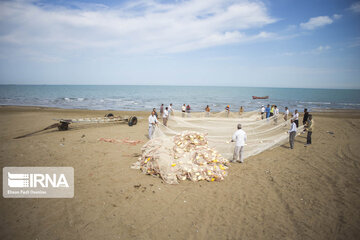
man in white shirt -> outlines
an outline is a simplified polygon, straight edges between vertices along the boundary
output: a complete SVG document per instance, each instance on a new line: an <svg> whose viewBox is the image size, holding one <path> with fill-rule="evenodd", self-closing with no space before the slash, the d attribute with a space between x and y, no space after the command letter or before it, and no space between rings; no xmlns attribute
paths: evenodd
<svg viewBox="0 0 360 240"><path fill-rule="evenodd" d="M291 150L292 149L294 148L294 141L296 134L297 129L296 126L295 120L291 119L291 126L289 132L288 130L289 136L289 141Z"/></svg>
<svg viewBox="0 0 360 240"><path fill-rule="evenodd" d="M151 141L155 128L155 124L156 126L158 122L154 111L152 111L152 112L148 119L149 123L149 138Z"/></svg>
<svg viewBox="0 0 360 240"><path fill-rule="evenodd" d="M277 125L278 116L279 114L279 110L275 104L274 113L274 121Z"/></svg>
<svg viewBox="0 0 360 240"><path fill-rule="evenodd" d="M264 105L262 105L261 112L261 119L264 119L265 115L264 117L265 113L265 109Z"/></svg>
<svg viewBox="0 0 360 240"><path fill-rule="evenodd" d="M245 145L246 139L247 141L247 136L244 130L240 129L243 127L239 123L237 127L238 129L234 134L232 138L231 142L235 142L234 154L233 155L233 161L231 162L238 162L243 163L243 149Z"/></svg>
<svg viewBox="0 0 360 240"><path fill-rule="evenodd" d="M288 119L289 114L289 110L288 107L285 107L284 118L285 121L289 120Z"/></svg>
<svg viewBox="0 0 360 240"><path fill-rule="evenodd" d="M167 126L168 117L169 117L168 107L165 108L162 118L163 116L163 122L164 126Z"/></svg>
<svg viewBox="0 0 360 240"><path fill-rule="evenodd" d="M169 116L170 118L170 115L174 115L172 105L172 104L171 102L168 108Z"/></svg>
<svg viewBox="0 0 360 240"><path fill-rule="evenodd" d="M184 104L183 103L182 110L182 116L184 119L186 110L186 105Z"/></svg>
<svg viewBox="0 0 360 240"><path fill-rule="evenodd" d="M299 126L298 121L299 115L298 110L295 110L294 114L292 119L293 119L296 125L297 128Z"/></svg>

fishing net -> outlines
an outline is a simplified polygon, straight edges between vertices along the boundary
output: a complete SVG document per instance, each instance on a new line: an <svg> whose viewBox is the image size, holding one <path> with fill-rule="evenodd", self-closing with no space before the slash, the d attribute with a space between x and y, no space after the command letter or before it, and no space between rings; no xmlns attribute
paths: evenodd
<svg viewBox="0 0 360 240"><path fill-rule="evenodd" d="M244 159L280 145L288 139L288 131L290 127L290 120L285 121L282 115L276 115L267 119L262 119L258 111L247 112L242 114L224 111L219 113L190 113L175 112L169 116L167 127L161 124L156 127L154 132L153 139L144 145L142 149L142 155L139 159L133 166L133 168L140 169L145 173L161 177L166 183L175 184L180 180L188 179L194 181L204 180L211 181L221 181L227 174L226 170L233 155L234 148L234 144L231 140L232 136L237 129L239 122L247 135L247 140L244 149ZM298 131L302 130L301 126Z"/></svg>

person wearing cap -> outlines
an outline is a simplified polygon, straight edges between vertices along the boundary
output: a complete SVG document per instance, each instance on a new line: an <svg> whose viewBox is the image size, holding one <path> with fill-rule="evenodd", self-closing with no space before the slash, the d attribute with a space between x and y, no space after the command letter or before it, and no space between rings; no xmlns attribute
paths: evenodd
<svg viewBox="0 0 360 240"><path fill-rule="evenodd" d="M151 114L148 119L149 125L149 139L151 140L155 129L155 125L159 124L158 123L157 119L155 115L155 113L156 112L152 111Z"/></svg>
<svg viewBox="0 0 360 240"><path fill-rule="evenodd" d="M243 163L243 151L247 137L246 133L242 128L241 124L238 124L237 127L238 130L234 133L232 138L231 142L235 142L235 146L234 151L233 158L232 162L238 162Z"/></svg>
<svg viewBox="0 0 360 240"><path fill-rule="evenodd" d="M228 117L229 117L230 109L229 105L227 105L225 109L227 116Z"/></svg>

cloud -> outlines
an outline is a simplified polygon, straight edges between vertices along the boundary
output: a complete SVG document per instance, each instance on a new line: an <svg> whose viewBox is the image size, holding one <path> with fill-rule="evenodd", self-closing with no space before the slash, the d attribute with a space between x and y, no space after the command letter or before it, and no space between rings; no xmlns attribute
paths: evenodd
<svg viewBox="0 0 360 240"><path fill-rule="evenodd" d="M338 20L338 19L342 18L342 15L338 14L334 14L333 17L334 20Z"/></svg>
<svg viewBox="0 0 360 240"><path fill-rule="evenodd" d="M335 14L332 17L332 18L328 16L320 16L312 18L310 18L308 22L302 23L301 22L300 27L306 30L313 30L320 27L331 24L336 20L340 19L342 16L343 15Z"/></svg>
<svg viewBox="0 0 360 240"><path fill-rule="evenodd" d="M100 49L111 54L156 53L167 53L182 52L223 45L272 38L274 34L261 31L262 27L277 21L268 14L266 6L260 1L241 0L237 1L229 0L192 0L173 3L162 3L155 1L135 0L111 8L104 5L90 4L78 4L74 7L49 4L31 1L0 1L0 23L2 27L0 34L0 48L14 47L19 46L48 52L65 51L76 51L88 49ZM247 34L247 30L251 30L252 34Z"/></svg>
<svg viewBox="0 0 360 240"><path fill-rule="evenodd" d="M279 55L289 57L300 55L317 55L325 52L331 49L331 46L327 45L320 45L320 46L314 49L309 50L305 51L297 52L285 52Z"/></svg>
<svg viewBox="0 0 360 240"><path fill-rule="evenodd" d="M360 2L356 2L352 4L349 9L355 13L360 13Z"/></svg>
<svg viewBox="0 0 360 240"><path fill-rule="evenodd" d="M316 50L316 51L321 52L326 51L332 48L328 45L324 46L320 45L322 46L319 46Z"/></svg>

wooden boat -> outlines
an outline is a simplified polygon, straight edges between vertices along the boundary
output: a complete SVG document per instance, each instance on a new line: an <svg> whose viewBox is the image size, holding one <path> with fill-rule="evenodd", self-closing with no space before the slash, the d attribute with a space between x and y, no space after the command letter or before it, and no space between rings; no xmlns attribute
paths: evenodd
<svg viewBox="0 0 360 240"><path fill-rule="evenodd" d="M260 97L254 96L251 97L254 99L267 99L270 97L268 96Z"/></svg>

